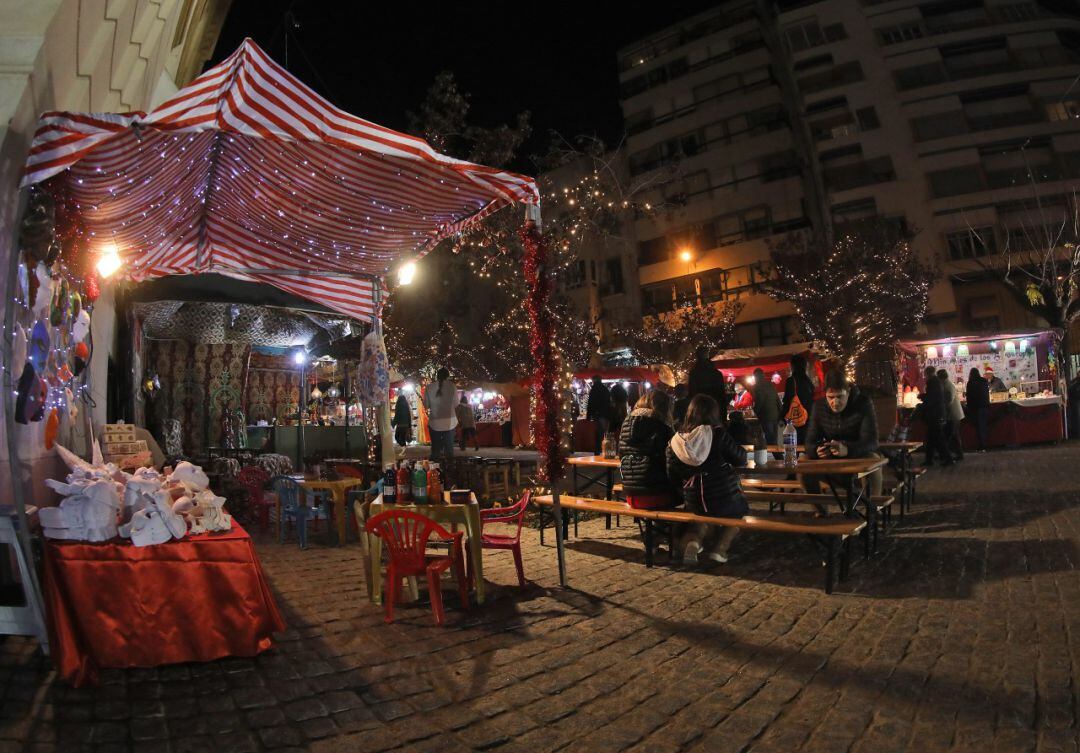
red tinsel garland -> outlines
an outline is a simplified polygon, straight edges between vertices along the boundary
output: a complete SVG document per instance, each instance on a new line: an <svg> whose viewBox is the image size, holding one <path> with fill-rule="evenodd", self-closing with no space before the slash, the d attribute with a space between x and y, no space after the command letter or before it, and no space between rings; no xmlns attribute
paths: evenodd
<svg viewBox="0 0 1080 753"><path fill-rule="evenodd" d="M558 380L559 360L554 344L554 318L549 304L553 285L549 267L551 253L549 245L541 235L534 222L529 221L518 231L524 248L524 274L529 287L525 302L531 324L530 339L530 353L535 364L533 379L536 398L533 428L537 449L542 459L539 470L541 478L553 484L561 478L564 466L563 450L560 440L559 403L556 385Z"/></svg>

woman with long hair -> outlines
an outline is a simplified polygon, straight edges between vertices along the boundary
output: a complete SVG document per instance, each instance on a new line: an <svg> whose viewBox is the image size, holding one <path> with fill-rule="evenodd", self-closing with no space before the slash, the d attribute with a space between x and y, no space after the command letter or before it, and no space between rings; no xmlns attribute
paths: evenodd
<svg viewBox="0 0 1080 753"><path fill-rule="evenodd" d="M985 453L988 430L988 418L990 407L990 391L988 381L983 377L978 368L972 368L969 373L969 377L966 387L965 393L967 408L967 420L974 423L980 451Z"/></svg>
<svg viewBox="0 0 1080 753"><path fill-rule="evenodd" d="M746 465L746 452L729 434L720 422L720 407L715 399L699 393L691 401L683 424L670 441L667 451L667 468L669 480L682 488L682 498L687 509L702 515L732 518L739 518L747 514L749 507L733 467ZM730 546L739 529L728 527L718 531L716 526L694 525L685 532L681 542L684 563L694 564L703 550L708 559L721 563L727 562Z"/></svg>
<svg viewBox="0 0 1080 753"><path fill-rule="evenodd" d="M678 502L674 488L668 480L666 468L666 448L673 435L671 411L672 405L670 397L664 392L653 390L642 396L622 425L620 437L620 463L625 497L629 506L636 509L666 508L675 506Z"/></svg>
<svg viewBox="0 0 1080 753"><path fill-rule="evenodd" d="M425 395L429 416L429 423L431 439L431 449L430 460L437 461L444 459L448 461L453 458L453 442L457 421L455 408L457 401L457 386L450 378L448 368L440 367L436 373L436 381L427 385Z"/></svg>

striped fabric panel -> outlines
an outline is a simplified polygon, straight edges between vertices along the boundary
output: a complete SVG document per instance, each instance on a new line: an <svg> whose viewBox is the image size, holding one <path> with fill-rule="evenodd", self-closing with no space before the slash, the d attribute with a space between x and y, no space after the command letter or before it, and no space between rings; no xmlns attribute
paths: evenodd
<svg viewBox="0 0 1080 753"><path fill-rule="evenodd" d="M24 171L24 187L67 170L89 234L101 244L116 243L132 279L210 271L271 284L353 316L368 318L374 313L372 278L382 278L401 260L420 257L441 239L461 231L509 203L539 204L539 193L532 178L443 156L421 139L388 129L337 109L274 62L249 39L232 56L200 76L151 113L104 114L48 113L42 116Z"/></svg>

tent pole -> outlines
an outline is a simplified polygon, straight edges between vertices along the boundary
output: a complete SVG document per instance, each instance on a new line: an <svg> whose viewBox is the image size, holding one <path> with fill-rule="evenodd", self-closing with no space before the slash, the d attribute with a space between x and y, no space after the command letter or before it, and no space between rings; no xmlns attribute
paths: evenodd
<svg viewBox="0 0 1080 753"><path fill-rule="evenodd" d="M296 468L298 472L303 472L304 442L304 437L303 420L305 412L306 372L306 352L305 357L300 364L300 381L298 393L297 434L297 463Z"/></svg>
<svg viewBox="0 0 1080 753"><path fill-rule="evenodd" d="M350 429L349 412L350 401L349 394L349 367L347 361L342 361L344 373L343 380L343 385L345 408L345 419L344 446L346 458L351 458Z"/></svg>
<svg viewBox="0 0 1080 753"><path fill-rule="evenodd" d="M5 395L4 404L4 418L12 496L18 524L17 538L28 572L29 582L23 584L27 605L38 611L43 601L32 554L22 475L22 466L17 448L14 393L19 376L13 373L13 348L15 317L15 297L20 257L18 238L19 222L25 211L30 192L24 188L19 191L9 250L10 254L6 290L6 302L4 320L3 354ZM41 632L37 637L44 653L49 654L48 640L44 630L45 623L44 614L38 612L35 616Z"/></svg>
<svg viewBox="0 0 1080 753"><path fill-rule="evenodd" d="M393 432L390 421L389 394L387 394L385 400L375 408L380 442L380 462L383 470L394 466L396 459L393 443ZM381 297L382 291L381 280L375 278L373 286L374 313L373 317L375 330L381 339L383 332L381 314Z"/></svg>

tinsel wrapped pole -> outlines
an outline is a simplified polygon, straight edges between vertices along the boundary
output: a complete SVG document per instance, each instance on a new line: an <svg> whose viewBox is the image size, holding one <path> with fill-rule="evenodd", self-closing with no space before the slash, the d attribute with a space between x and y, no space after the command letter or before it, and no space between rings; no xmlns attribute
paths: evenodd
<svg viewBox="0 0 1080 753"><path fill-rule="evenodd" d="M539 458L539 476L551 486L553 498L553 512L560 584L566 586L566 579L561 505L557 485L562 478L564 462L559 423L559 400L556 386L559 379L559 358L555 337L555 324L550 304L553 285L551 246L541 233L536 221L529 218L519 232L524 250L524 273L528 288L525 301L531 327L529 338L530 352L534 366L533 380L535 399L533 421L533 431Z"/></svg>

